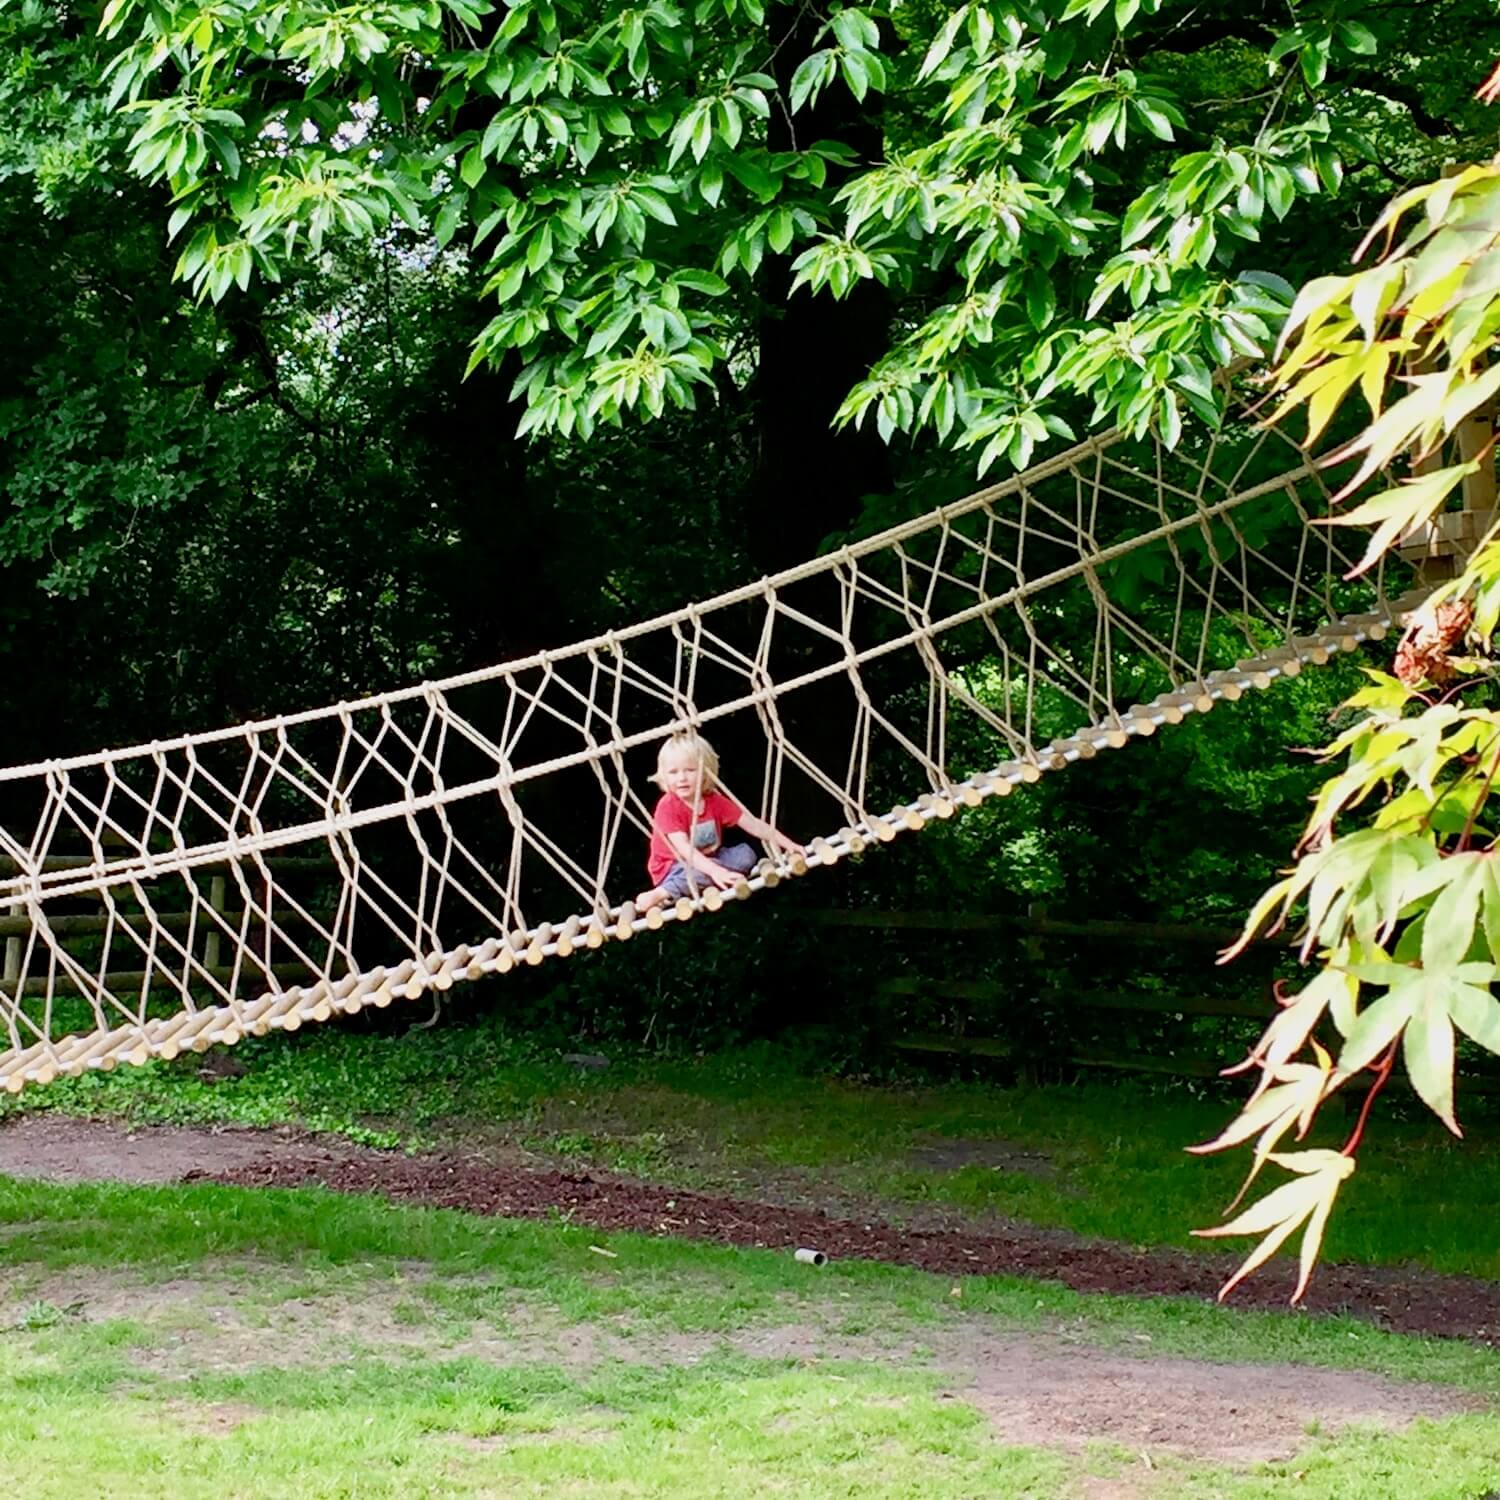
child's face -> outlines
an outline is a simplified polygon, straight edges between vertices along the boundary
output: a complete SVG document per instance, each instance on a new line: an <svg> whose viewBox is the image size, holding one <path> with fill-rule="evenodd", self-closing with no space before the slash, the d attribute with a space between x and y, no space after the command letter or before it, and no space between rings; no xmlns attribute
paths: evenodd
<svg viewBox="0 0 1500 1500"><path fill-rule="evenodd" d="M701 789L702 775L699 760L691 750L684 748L672 748L664 754L659 765L660 779L664 789L686 802L693 802Z"/></svg>

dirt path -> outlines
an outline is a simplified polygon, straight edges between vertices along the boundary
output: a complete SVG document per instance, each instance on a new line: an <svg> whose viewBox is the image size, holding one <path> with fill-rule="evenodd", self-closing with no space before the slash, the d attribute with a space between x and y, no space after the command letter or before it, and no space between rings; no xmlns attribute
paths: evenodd
<svg viewBox="0 0 1500 1500"><path fill-rule="evenodd" d="M203 1180L244 1187L320 1186L488 1215L535 1219L566 1211L573 1220L607 1230L634 1230L746 1247L814 1247L831 1256L904 1264L945 1274L1004 1274L1048 1278L1082 1291L1212 1298L1236 1260L1225 1256L1135 1249L1022 1226L1000 1232L911 1229L834 1217L820 1211L684 1191L598 1174L535 1170L452 1154L408 1157L282 1130L154 1128L131 1131L106 1123L32 1114L0 1129L0 1174L69 1180L104 1179L144 1182ZM1392 1331L1462 1338L1491 1346L1500 1343L1500 1284L1414 1269L1324 1265L1308 1300L1309 1312L1345 1312ZM1273 1267L1235 1294L1235 1305L1284 1309L1292 1268Z"/></svg>
<svg viewBox="0 0 1500 1500"><path fill-rule="evenodd" d="M285 1279L238 1262L195 1266L192 1276L154 1282L120 1271L57 1275L25 1264L0 1269L0 1323L13 1324L26 1307L51 1306L91 1323L125 1318L154 1328L154 1338L127 1356L154 1375L180 1380L207 1370L337 1367L362 1354L409 1356L416 1348L501 1365L542 1361L583 1373L603 1361L691 1365L725 1351L804 1365L895 1360L933 1374L941 1399L965 1403L982 1412L1001 1441L1084 1453L1101 1441L1141 1455L1141 1467L1083 1492L1116 1500L1156 1492L1155 1462L1170 1455L1237 1465L1286 1458L1305 1449L1312 1431L1333 1435L1355 1424L1398 1430L1415 1420L1484 1408L1485 1402L1460 1391L1393 1380L1355 1370L1217 1363L1154 1354L1144 1334L1139 1348L1099 1349L1061 1332L1016 1335L981 1317L955 1317L936 1327L856 1335L841 1331L847 1304L800 1303L795 1324L748 1326L728 1333L660 1334L616 1320L578 1326L512 1292L480 1301L494 1313L455 1322L422 1308L427 1271L406 1262L397 1280L363 1278L353 1269L316 1289L280 1291ZM132 1131L108 1124L35 1114L0 1129L0 1174L53 1180L212 1181L244 1186L309 1184L488 1214L535 1218L563 1209L576 1222L748 1246L813 1245L832 1255L892 1261L954 1274L993 1272L1047 1276L1085 1290L1209 1295L1223 1270L1218 1258L1135 1252L1047 1233L974 1234L949 1230L903 1231L791 1208L455 1156L410 1158L281 1130L155 1128ZM1500 1289L1478 1281L1328 1267L1320 1305L1347 1307L1390 1328L1484 1338L1500 1326ZM225 1414L226 1431L257 1413ZM1266 1287L1257 1299L1271 1303L1283 1292Z"/></svg>
<svg viewBox="0 0 1500 1500"><path fill-rule="evenodd" d="M166 1184L181 1181L197 1171L218 1172L296 1160L311 1147L321 1160L365 1157L377 1160L384 1155L328 1136L314 1137L286 1126L277 1129L152 1126L135 1129L109 1123L41 1113L23 1116L0 1128L0 1175L65 1182L108 1181L141 1184Z"/></svg>
<svg viewBox="0 0 1500 1500"><path fill-rule="evenodd" d="M1312 1430L1333 1436L1355 1425L1401 1430L1415 1420L1483 1409L1484 1402L1462 1392L1358 1372L1285 1365L1224 1364L1153 1354L1145 1341L1136 1349L1104 1350L1057 1333L1014 1334L978 1316L855 1336L840 1331L848 1304L799 1301L794 1324L756 1324L726 1333L657 1333L619 1319L579 1325L517 1297L487 1302L492 1316L445 1322L422 1307L427 1271L419 1262L403 1262L400 1282L350 1274L286 1293L276 1268L238 1260L194 1266L193 1275L152 1282L118 1271L38 1276L27 1267L0 1270L0 1323L12 1323L30 1306L66 1308L65 1317L96 1325L124 1319L154 1330L148 1343L120 1345L123 1357L145 1374L171 1382L271 1368L326 1374L363 1358L467 1360L511 1369L533 1363L560 1366L581 1379L606 1361L653 1367L689 1367L726 1353L826 1370L829 1382L841 1381L840 1363L891 1363L933 1376L938 1400L964 1403L982 1413L1001 1442L1082 1453L1101 1441L1159 1461L1167 1455L1238 1465L1288 1458L1307 1447ZM1151 1467L1143 1460L1136 1484L1099 1489L1112 1500L1150 1492ZM261 1413L243 1405L211 1412L228 1429ZM447 1276L441 1286L450 1297L456 1283Z"/></svg>

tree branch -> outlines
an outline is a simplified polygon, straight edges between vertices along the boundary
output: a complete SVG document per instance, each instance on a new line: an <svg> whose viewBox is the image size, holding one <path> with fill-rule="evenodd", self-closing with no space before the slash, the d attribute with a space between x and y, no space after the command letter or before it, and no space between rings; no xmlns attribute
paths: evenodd
<svg viewBox="0 0 1500 1500"><path fill-rule="evenodd" d="M1417 129L1430 138L1439 138L1457 134L1457 125L1429 111L1415 87L1395 81L1371 69L1359 69L1340 74L1342 81L1356 89L1381 96L1404 107Z"/></svg>

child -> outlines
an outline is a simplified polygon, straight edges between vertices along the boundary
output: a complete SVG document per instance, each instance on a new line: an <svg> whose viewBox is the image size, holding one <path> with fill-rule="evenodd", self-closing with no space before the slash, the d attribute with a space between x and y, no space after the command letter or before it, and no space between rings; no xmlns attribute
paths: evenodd
<svg viewBox="0 0 1500 1500"><path fill-rule="evenodd" d="M708 885L729 890L756 868L757 855L749 845L722 846L722 830L736 827L789 853L805 854L803 847L717 791L718 756L708 741L693 733L678 733L669 738L660 748L655 781L663 793L654 810L647 869L654 886L636 899L637 910L643 912L671 900L690 895Z"/></svg>

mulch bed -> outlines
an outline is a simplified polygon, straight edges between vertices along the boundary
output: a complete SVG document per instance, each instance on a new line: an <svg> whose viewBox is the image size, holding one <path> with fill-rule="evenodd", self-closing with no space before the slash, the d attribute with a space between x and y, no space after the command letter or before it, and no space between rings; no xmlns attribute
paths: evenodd
<svg viewBox="0 0 1500 1500"><path fill-rule="evenodd" d="M774 1249L817 1248L833 1259L860 1259L908 1266L946 1275L1008 1275L1054 1280L1078 1291L1213 1299L1239 1258L1159 1249L1142 1250L1021 1227L1003 1232L919 1230L835 1218L816 1210L772 1205L587 1174L509 1168L452 1156L346 1158L312 1147L294 1160L272 1160L212 1173L192 1173L193 1179L243 1187L301 1187L310 1185L490 1216L535 1219L557 1216L604 1231L636 1231L736 1246ZM1309 1313L1345 1313L1395 1332L1460 1338L1490 1346L1500 1342L1500 1283L1409 1268L1378 1268L1324 1264L1317 1271L1305 1305ZM1232 1305L1285 1310L1294 1277L1290 1262L1278 1262L1235 1291Z"/></svg>

